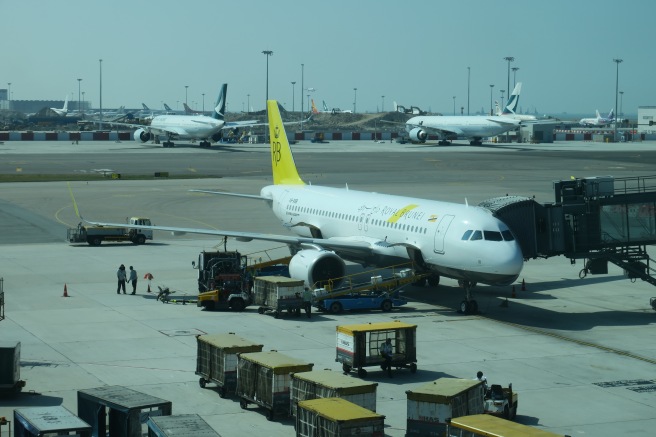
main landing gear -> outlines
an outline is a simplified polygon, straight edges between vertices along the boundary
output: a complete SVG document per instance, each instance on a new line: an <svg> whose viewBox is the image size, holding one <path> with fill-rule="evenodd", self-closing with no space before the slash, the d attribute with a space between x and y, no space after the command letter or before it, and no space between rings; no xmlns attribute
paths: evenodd
<svg viewBox="0 0 656 437"><path fill-rule="evenodd" d="M481 138L474 138L474 139L470 141L470 145L477 145L479 146L483 144Z"/></svg>
<svg viewBox="0 0 656 437"><path fill-rule="evenodd" d="M462 314L478 314L478 305L476 301L472 297L472 288L477 284L469 281L462 281L458 281L459 285L465 289L465 300L461 301L459 309Z"/></svg>

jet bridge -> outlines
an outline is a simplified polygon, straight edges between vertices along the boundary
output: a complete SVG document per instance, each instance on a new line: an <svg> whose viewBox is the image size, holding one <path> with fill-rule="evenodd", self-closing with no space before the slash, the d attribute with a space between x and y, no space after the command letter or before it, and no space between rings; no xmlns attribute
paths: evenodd
<svg viewBox="0 0 656 437"><path fill-rule="evenodd" d="M585 263L580 275L608 273L608 261L622 268L631 280L641 279L656 286L656 279L651 273L655 271L651 266L652 260L647 252L647 246L656 244L656 176L617 178L610 176L600 176L557 181L553 182L555 202L540 204L530 197L506 196L489 199L478 205L488 209L511 228L522 248L524 259L546 258L560 255L568 257L573 264L578 259L584 259Z"/></svg>

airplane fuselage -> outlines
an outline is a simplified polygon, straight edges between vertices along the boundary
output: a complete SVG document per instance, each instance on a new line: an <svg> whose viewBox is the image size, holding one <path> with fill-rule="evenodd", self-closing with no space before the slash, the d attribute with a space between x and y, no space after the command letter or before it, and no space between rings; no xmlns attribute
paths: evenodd
<svg viewBox="0 0 656 437"><path fill-rule="evenodd" d="M299 236L369 242L374 249L366 256L336 249L336 253L345 259L365 265L387 266L409 261L413 252L415 260L417 252L430 269L444 276L466 281L498 285L508 285L517 278L523 266L523 260L520 247L505 224L497 219L487 210L477 207L430 200L389 195L328 187L310 186L273 185L262 188L261 196L272 199L273 212L283 225Z"/></svg>
<svg viewBox="0 0 656 437"><path fill-rule="evenodd" d="M194 116L180 115L161 115L153 118L150 127L153 130L159 130L168 132L175 131L174 137L181 139L206 139L221 131L224 125L224 121L210 117L201 115Z"/></svg>
<svg viewBox="0 0 656 437"><path fill-rule="evenodd" d="M410 133L418 130L425 129L429 134L431 130L444 132L444 136L451 137L455 137L459 139L484 138L498 135L519 127L519 120L515 120L500 116L417 116L409 119L406 123L406 130Z"/></svg>

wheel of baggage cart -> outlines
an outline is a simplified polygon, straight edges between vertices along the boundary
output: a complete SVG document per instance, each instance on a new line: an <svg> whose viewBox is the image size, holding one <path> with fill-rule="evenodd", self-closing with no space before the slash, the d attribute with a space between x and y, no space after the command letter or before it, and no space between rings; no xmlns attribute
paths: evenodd
<svg viewBox="0 0 656 437"><path fill-rule="evenodd" d="M295 317L300 317L301 315L301 310L300 308L296 308L294 313Z"/></svg>
<svg viewBox="0 0 656 437"><path fill-rule="evenodd" d="M219 387L218 388L218 393L221 398L225 398L226 396L227 391L225 387L223 386Z"/></svg>
<svg viewBox="0 0 656 437"><path fill-rule="evenodd" d="M410 365L410 369L411 373L415 374L417 370L417 366L416 363L411 363Z"/></svg>
<svg viewBox="0 0 656 437"><path fill-rule="evenodd" d="M342 309L343 309L341 303L337 302L333 302L330 306L330 311L335 314L341 313Z"/></svg>
<svg viewBox="0 0 656 437"><path fill-rule="evenodd" d="M272 409L268 409L266 415L267 420L272 421L274 418L274 410Z"/></svg>
<svg viewBox="0 0 656 437"><path fill-rule="evenodd" d="M206 386L207 381L202 377L200 378L199 379L199 385L201 388L205 388Z"/></svg>
<svg viewBox="0 0 656 437"><path fill-rule="evenodd" d="M243 399L240 399L240 406L242 409L246 409L248 405L248 403L245 399L241 398Z"/></svg>
<svg viewBox="0 0 656 437"><path fill-rule="evenodd" d="M243 299L239 298L236 298L231 301L230 305L233 310L239 312L243 311L245 307L245 303Z"/></svg>
<svg viewBox="0 0 656 437"><path fill-rule="evenodd" d="M351 366L345 363L343 363L343 371L346 375L347 374L351 371Z"/></svg>
<svg viewBox="0 0 656 437"><path fill-rule="evenodd" d="M264 309L263 307L259 307L258 309L258 313L260 314L264 314Z"/></svg>
<svg viewBox="0 0 656 437"><path fill-rule="evenodd" d="M381 310L385 312L388 312L392 310L392 302L389 300L384 300L381 305Z"/></svg>
<svg viewBox="0 0 656 437"><path fill-rule="evenodd" d="M360 368L358 368L358 376L362 378L365 378L367 376L367 372L366 369Z"/></svg>
<svg viewBox="0 0 656 437"><path fill-rule="evenodd" d="M274 316L277 320L280 316L280 312L279 310L275 310L274 312Z"/></svg>

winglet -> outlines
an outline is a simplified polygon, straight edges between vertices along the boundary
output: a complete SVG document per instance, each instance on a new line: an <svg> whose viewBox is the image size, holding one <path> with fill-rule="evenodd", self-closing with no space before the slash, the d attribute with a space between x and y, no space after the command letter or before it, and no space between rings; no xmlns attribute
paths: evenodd
<svg viewBox="0 0 656 437"><path fill-rule="evenodd" d="M269 123L270 142L272 163L273 182L277 185L304 185L304 183L298 174L291 150L279 110L277 101L268 99L267 104Z"/></svg>

